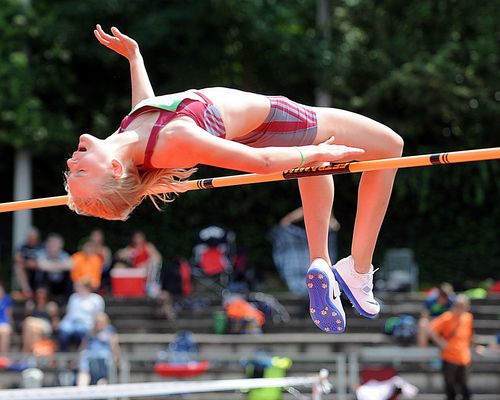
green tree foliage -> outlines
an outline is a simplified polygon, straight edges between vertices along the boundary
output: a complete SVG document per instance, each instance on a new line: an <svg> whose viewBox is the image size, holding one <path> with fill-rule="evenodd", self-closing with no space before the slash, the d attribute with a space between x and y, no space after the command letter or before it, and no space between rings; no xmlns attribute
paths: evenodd
<svg viewBox="0 0 500 400"><path fill-rule="evenodd" d="M500 112L498 67L499 59L498 23L493 2L477 3L469 1L420 1L404 5L396 1L337 2L334 25L344 32L342 39L333 49L346 64L346 68L339 67L332 79L332 89L349 90L345 99L347 107L385 122L404 136L407 154L414 154L498 146L498 135L495 129L498 125ZM458 281L496 275L498 253L493 244L499 236L495 221L500 220L498 201L500 182L497 178L500 166L497 161L458 166L407 171L400 171L395 190L393 206L407 206L389 218L384 231L400 231L395 243L415 248L424 280L453 279ZM400 224L401 228L393 229L394 224Z"/></svg>
<svg viewBox="0 0 500 400"><path fill-rule="evenodd" d="M7 154L13 148L29 148L35 152L35 196L40 197L62 194L62 169L80 133L87 131L103 138L114 130L130 106L128 65L125 60L101 47L91 33L96 22L108 29L114 24L139 41L156 93L161 94L196 87L223 85L270 94L282 94L305 103L313 103L317 86L331 92L335 106L366 114L390 126L405 138L406 155L496 146L500 98L498 25L494 2L427 0L407 3L394 0L332 0L331 33L329 42L315 27L316 1L308 0L290 2L267 0L212 0L208 1L112 0L35 0L30 5L18 0L4 0L0 5L0 149ZM484 162L465 165L399 171L390 209L382 231L375 262L380 263L385 248L399 246L415 248L424 281L477 279L495 275L500 254L496 222L500 220L498 162ZM189 254L194 233L205 224L220 222L233 229L251 256L251 264L259 268L271 268L270 246L264 233L286 213L299 205L298 190L291 182L187 193L158 214L151 205L142 205L127 224L78 217L61 208L35 211L35 223L45 231L64 232L71 250L92 226L102 226L107 232L113 248L125 244L131 231L141 227L158 245L167 257ZM349 252L358 176L338 177L335 211L343 226L340 232L341 255ZM198 176L224 175L231 172L202 167ZM10 171L3 166L0 171L8 182ZM7 191L2 200L11 200Z"/></svg>
<svg viewBox="0 0 500 400"><path fill-rule="evenodd" d="M7 144L15 148L27 148L37 151L49 151L58 145L68 145L68 132L74 128L69 115L64 113L66 107L61 107L69 98L65 93L64 83L74 74L69 73L69 55L67 49L63 48L56 38L49 41L44 31L43 20L27 1L7 0L0 5L0 34L2 41L0 48L0 93L1 124L0 129L0 143Z"/></svg>

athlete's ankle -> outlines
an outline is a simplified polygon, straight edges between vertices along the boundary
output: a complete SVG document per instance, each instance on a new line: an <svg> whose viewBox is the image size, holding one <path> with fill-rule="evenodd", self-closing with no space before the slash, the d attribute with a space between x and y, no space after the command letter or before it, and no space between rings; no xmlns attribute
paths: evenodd
<svg viewBox="0 0 500 400"><path fill-rule="evenodd" d="M373 266L371 263L371 258L368 260L366 260L361 257L357 257L353 255L351 255L352 260L353 264L353 268L354 272L355 272L362 275L364 274L368 274L374 270Z"/></svg>

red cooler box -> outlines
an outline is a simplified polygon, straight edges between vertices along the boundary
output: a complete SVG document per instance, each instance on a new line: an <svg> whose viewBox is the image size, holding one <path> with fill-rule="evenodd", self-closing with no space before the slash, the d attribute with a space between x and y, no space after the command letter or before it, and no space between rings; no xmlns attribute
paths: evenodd
<svg viewBox="0 0 500 400"><path fill-rule="evenodd" d="M147 272L145 268L115 268L110 271L111 279L111 285L112 295L116 297L145 297L145 291Z"/></svg>

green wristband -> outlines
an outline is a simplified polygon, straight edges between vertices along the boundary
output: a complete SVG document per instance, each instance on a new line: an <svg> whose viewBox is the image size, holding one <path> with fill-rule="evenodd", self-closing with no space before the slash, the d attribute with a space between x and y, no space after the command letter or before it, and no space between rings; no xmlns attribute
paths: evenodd
<svg viewBox="0 0 500 400"><path fill-rule="evenodd" d="M301 161L299 167L299 168L303 166L305 163L306 159L303 154L301 150L297 147L294 148L299 152L301 157Z"/></svg>

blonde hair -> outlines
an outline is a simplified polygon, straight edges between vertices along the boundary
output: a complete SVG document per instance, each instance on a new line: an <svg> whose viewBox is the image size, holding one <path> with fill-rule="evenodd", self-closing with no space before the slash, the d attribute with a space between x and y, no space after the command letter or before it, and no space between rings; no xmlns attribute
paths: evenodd
<svg viewBox="0 0 500 400"><path fill-rule="evenodd" d="M151 169L140 172L131 161L124 169L123 175L119 178L115 178L110 174L103 176L100 186L100 191L86 197L77 197L72 195L67 180L69 172L65 172L65 188L68 194L68 207L80 215L92 216L110 220L126 220L134 209L147 197L151 200L155 207L160 210L158 201L162 203L171 202L181 193L185 191L184 181L195 172L197 168L185 169L172 169L168 168L160 169Z"/></svg>

